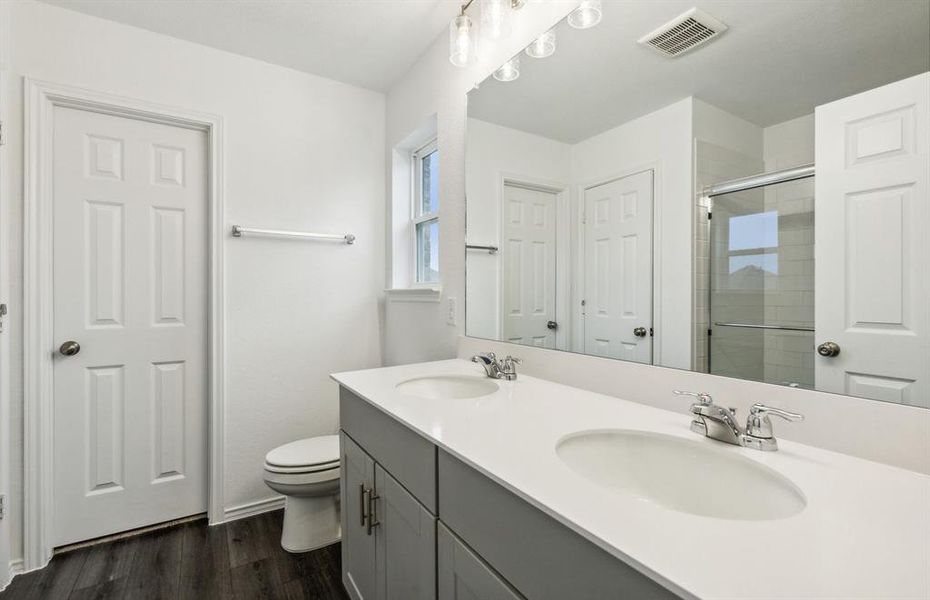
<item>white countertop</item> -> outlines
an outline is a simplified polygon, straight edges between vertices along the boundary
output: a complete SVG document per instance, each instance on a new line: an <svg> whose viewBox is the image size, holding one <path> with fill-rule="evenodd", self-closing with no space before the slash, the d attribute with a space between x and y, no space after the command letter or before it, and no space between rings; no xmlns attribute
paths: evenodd
<svg viewBox="0 0 930 600"><path fill-rule="evenodd" d="M481 398L429 400L396 392L395 385L413 377L458 374L484 375L482 367L462 359L334 374L333 379L612 554L682 596L695 598L836 599L930 599L930 476L780 439L778 452L761 452L706 439L690 431L688 411L672 412L523 375L513 382L497 381L501 389ZM733 521L682 513L605 488L572 471L556 454L556 444L564 435L579 431L616 428L658 432L721 447L772 468L795 483L807 498L807 508L793 517L770 521ZM888 432L888 443L895 443L894 432Z"/></svg>

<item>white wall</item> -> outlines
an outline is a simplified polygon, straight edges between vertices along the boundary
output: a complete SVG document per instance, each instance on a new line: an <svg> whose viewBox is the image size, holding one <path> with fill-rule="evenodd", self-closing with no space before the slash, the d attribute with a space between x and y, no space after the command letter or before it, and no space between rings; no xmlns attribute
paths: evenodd
<svg viewBox="0 0 930 600"><path fill-rule="evenodd" d="M525 183L547 184L570 187L571 146L561 142L475 119L468 119L468 141L466 151L467 238L469 244L488 245L501 245L501 192L502 178L505 174ZM467 332L469 336L499 339L501 335L500 255L474 250L466 254L467 265L466 286ZM557 282L561 287L566 282Z"/></svg>
<svg viewBox="0 0 930 600"><path fill-rule="evenodd" d="M4 187L3 214L9 216L11 309L7 332L11 346L12 491L9 504L13 554L21 554L22 418L22 83L23 76L222 115L226 128L226 215L229 224L354 233L358 241L352 246L267 239L227 238L227 359L226 506L234 507L273 496L260 479L263 456L271 448L297 438L337 431L337 387L327 378L330 372L380 365L378 299L384 286L385 98L380 94L32 1L1 3L11 12L13 87L4 124L10 139L3 151L17 177Z"/></svg>
<svg viewBox="0 0 930 600"><path fill-rule="evenodd" d="M575 6L572 2L559 1L527 2L518 14L509 38L497 43L482 42L480 63L469 69L456 68L448 61L448 33L444 31L406 74L392 87L387 96L386 152L388 156L408 136L419 129L435 114L437 123L440 158L440 259L442 303L406 303L403 310L389 311L386 315L384 350L386 361L394 364L395 357L403 357L407 363L455 356L457 335L464 333L463 302L465 295L465 140L467 92L496 68L527 45L541 32L552 27ZM453 326L447 324L445 306L446 298L456 298L460 313ZM385 269L391 271L392 252L389 246ZM389 205L385 210L390 215L392 209Z"/></svg>

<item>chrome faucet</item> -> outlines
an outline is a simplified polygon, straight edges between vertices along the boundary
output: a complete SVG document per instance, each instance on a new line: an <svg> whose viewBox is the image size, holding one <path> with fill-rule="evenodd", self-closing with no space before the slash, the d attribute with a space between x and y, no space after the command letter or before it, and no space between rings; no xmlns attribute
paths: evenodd
<svg viewBox="0 0 930 600"><path fill-rule="evenodd" d="M757 403L751 406L745 429L741 428L736 419L736 409L722 407L714 404L710 394L675 390L675 394L695 397L698 401L691 405L690 411L693 416L690 426L691 430L707 437L732 444L764 451L777 451L777 440L774 436L773 429L769 416L774 415L790 421L803 421L803 415Z"/></svg>
<svg viewBox="0 0 930 600"><path fill-rule="evenodd" d="M511 382L517 378L516 365L521 363L522 361L509 355L502 360L498 360L494 352L489 352L485 354L479 354L472 357L471 361L482 365L488 377L495 379L503 379Z"/></svg>

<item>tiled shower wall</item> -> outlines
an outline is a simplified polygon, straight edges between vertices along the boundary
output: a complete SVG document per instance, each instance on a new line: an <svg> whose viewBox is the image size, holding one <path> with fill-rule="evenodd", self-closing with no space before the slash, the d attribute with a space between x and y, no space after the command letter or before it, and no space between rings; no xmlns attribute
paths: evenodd
<svg viewBox="0 0 930 600"><path fill-rule="evenodd" d="M769 187L765 189L765 210L777 210L779 215L779 272L766 296L764 322L789 326L814 327L814 225L815 217L814 178ZM810 388L814 388L814 334L810 332L765 331L764 381ZM764 155L766 171L778 170L814 162L814 116L809 115L764 129Z"/></svg>

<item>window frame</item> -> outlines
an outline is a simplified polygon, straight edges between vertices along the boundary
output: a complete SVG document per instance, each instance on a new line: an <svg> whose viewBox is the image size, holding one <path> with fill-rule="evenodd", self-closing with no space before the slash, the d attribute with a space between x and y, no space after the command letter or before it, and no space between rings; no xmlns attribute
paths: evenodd
<svg viewBox="0 0 930 600"><path fill-rule="evenodd" d="M411 227L411 234L413 253L412 287L436 287L440 285L441 276L435 281L420 281L420 275L421 271L418 232L418 225L434 221L439 224L439 201L437 197L437 211L422 213L422 160L432 154L439 153L438 138L434 138L411 152L411 180L412 178L410 205ZM439 273L438 264L435 270Z"/></svg>

